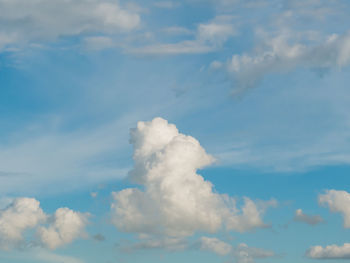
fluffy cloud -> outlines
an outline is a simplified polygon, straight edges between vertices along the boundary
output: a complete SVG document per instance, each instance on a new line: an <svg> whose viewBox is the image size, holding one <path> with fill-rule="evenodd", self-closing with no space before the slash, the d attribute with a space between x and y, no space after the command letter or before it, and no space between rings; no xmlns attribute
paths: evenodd
<svg viewBox="0 0 350 263"><path fill-rule="evenodd" d="M83 33L112 34L119 32L129 31L137 27L140 22L140 18L138 14L123 8L117 2L90 0L67 1L53 0L40 0L36 1L14 0L15 1L0 0L0 47L11 44L20 45L28 43L34 43L38 41L50 41L55 40L62 36L78 35Z"/></svg>
<svg viewBox="0 0 350 263"><path fill-rule="evenodd" d="M244 199L245 203L241 211L236 207L235 200L225 195L214 193L212 184L195 172L198 170L214 162L213 156L208 155L195 138L180 133L174 125L161 118L156 118L150 122L138 122L137 128L131 130L131 142L134 146L134 168L129 174L131 180L143 186L143 190L136 188L129 188L113 194L114 200L112 204L113 222L121 231L134 232L144 235L179 238L191 235L196 231L213 232L217 231L224 225L226 229L243 232L259 227L266 227L261 217L266 207L275 203L275 201L255 203L248 198Z"/></svg>
<svg viewBox="0 0 350 263"><path fill-rule="evenodd" d="M312 247L306 252L306 256L310 258L317 259L350 259L350 243L345 243L343 246L331 245L324 247L320 246L316 246Z"/></svg>
<svg viewBox="0 0 350 263"><path fill-rule="evenodd" d="M37 232L40 239L42 243L46 246L51 249L55 249L60 246L71 243L74 240L80 237L84 237L86 235L84 230L87 223L87 214L83 214L66 208L60 208L56 210L56 211L52 221L49 227L40 227Z"/></svg>
<svg viewBox="0 0 350 263"><path fill-rule="evenodd" d="M327 205L332 212L338 212L342 214L344 219L344 227L346 228L350 228L350 195L349 193L345 191L331 190L327 190L325 194L319 195L319 203L322 205Z"/></svg>
<svg viewBox="0 0 350 263"><path fill-rule="evenodd" d="M3 210L0 211L0 248L7 249L14 245L23 240L23 232L28 229L33 228L38 224L46 220L46 215L40 207L40 203L36 200L32 198L18 198L13 201L13 203Z"/></svg>
<svg viewBox="0 0 350 263"><path fill-rule="evenodd" d="M242 263L254 263L255 259L272 257L275 256L274 252L261 249L257 248L248 247L248 245L242 243L235 247L231 245L216 238L202 237L200 240L200 249L213 252L221 256L229 255L235 259L235 262Z"/></svg>
<svg viewBox="0 0 350 263"><path fill-rule="evenodd" d="M297 209L295 213L294 221L301 222L311 225L315 225L320 223L324 221L323 220L321 216L317 215L308 215L303 212L302 209Z"/></svg>
<svg viewBox="0 0 350 263"><path fill-rule="evenodd" d="M299 43L290 44L288 41L289 36L282 34L274 38L266 40L263 46L257 49L257 53L253 54L233 55L231 59L227 62L227 71L235 80L237 84L237 88L234 92L240 92L246 89L254 87L267 75L273 73L281 73L294 70L298 67L317 69L326 69L334 67L342 67L348 65L350 61L350 33L340 36L335 34L330 36L320 44L310 45Z"/></svg>
<svg viewBox="0 0 350 263"><path fill-rule="evenodd" d="M71 242L85 233L84 229L87 222L87 215L75 212L67 208L61 208L57 209L55 214L52 219L41 209L39 201L33 198L17 198L7 207L0 211L0 249L9 249L21 243L24 239L23 235L25 231L29 229L38 228L37 232L43 244L49 248L54 249L60 246ZM47 228L39 225L48 223L51 225Z"/></svg>

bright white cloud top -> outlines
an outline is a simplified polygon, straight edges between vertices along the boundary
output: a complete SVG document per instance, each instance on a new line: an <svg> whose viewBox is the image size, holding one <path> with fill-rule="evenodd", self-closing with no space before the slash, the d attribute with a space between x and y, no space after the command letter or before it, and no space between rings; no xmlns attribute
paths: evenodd
<svg viewBox="0 0 350 263"><path fill-rule="evenodd" d="M340 213L343 215L344 221L344 227L346 228L350 228L350 193L346 192L347 191L333 190L327 190L326 193L319 196L319 203L323 205L325 205L329 207L330 211Z"/></svg>
<svg viewBox="0 0 350 263"><path fill-rule="evenodd" d="M12 245L16 245L23 240L23 232L28 229L34 228L40 223L44 222L47 217L46 215L40 207L40 203L36 200L32 198L19 198L14 200L12 204L5 209L0 211L0 248L5 249L10 249Z"/></svg>
<svg viewBox="0 0 350 263"><path fill-rule="evenodd" d="M70 243L77 238L86 236L85 227L88 221L87 218L88 215L73 211L67 208L60 208L56 210L54 215L53 220L48 227L40 227L38 230L38 234L40 238L42 243L46 246L51 249L55 249L60 246Z"/></svg>
<svg viewBox="0 0 350 263"><path fill-rule="evenodd" d="M9 206L2 210L0 210L0 249L4 249L7 250L18 246L22 243L26 243L24 236L25 231L29 229L33 229L37 228L37 234L42 244L51 249L55 249L60 246L71 243L76 239L85 235L85 227L88 222L87 219L88 215L76 212L67 208L61 208L57 209L52 219L41 209L39 201L33 198L16 198ZM49 223L49 228L44 227L43 225Z"/></svg>
<svg viewBox="0 0 350 263"><path fill-rule="evenodd" d="M275 201L255 203L249 198L244 198L244 205L241 212L237 207L235 199L215 192L211 183L198 174L197 170L214 163L214 158L207 153L195 138L180 133L174 125L161 118L156 118L149 122L138 122L137 128L131 130L131 142L134 147L134 167L130 173L131 180L142 185L144 190L136 188L130 188L114 193L114 201L112 205L113 221L117 228L124 231L150 235L157 235L173 237L182 237L189 236L198 231L213 233L224 227L228 230L233 230L242 232L251 230L255 228L268 226L261 219L267 205L274 205Z"/></svg>

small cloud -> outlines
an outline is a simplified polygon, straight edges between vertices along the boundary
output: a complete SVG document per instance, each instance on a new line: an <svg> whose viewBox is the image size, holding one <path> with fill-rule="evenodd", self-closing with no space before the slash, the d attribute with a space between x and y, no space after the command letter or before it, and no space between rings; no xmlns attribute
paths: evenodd
<svg viewBox="0 0 350 263"><path fill-rule="evenodd" d="M324 222L324 221L321 216L317 215L308 215L303 213L302 209L297 209L295 213L294 221L298 222L302 222L311 225L316 225L320 223Z"/></svg>
<svg viewBox="0 0 350 263"><path fill-rule="evenodd" d="M98 196L98 192L91 192L90 195L92 198L96 198Z"/></svg>
<svg viewBox="0 0 350 263"><path fill-rule="evenodd" d="M215 61L217 60L213 61L210 65L210 69L215 70L217 70L223 67L223 63L219 61Z"/></svg>

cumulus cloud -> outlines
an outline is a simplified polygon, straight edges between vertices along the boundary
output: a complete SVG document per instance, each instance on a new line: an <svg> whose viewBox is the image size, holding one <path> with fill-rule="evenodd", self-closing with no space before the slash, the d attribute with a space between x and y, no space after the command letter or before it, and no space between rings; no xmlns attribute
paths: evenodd
<svg viewBox="0 0 350 263"><path fill-rule="evenodd" d="M28 229L33 228L38 224L46 220L46 215L40 207L40 203L36 200L32 198L16 198L8 207L3 210L0 210L0 248L4 249L8 249L12 246L23 240L23 232Z"/></svg>
<svg viewBox="0 0 350 263"><path fill-rule="evenodd" d="M43 244L44 245L51 249L55 249L60 246L71 243L74 240L80 237L84 237L86 235L84 230L86 225L88 221L87 219L88 215L73 211L67 208L58 208L55 213L51 223L50 223L49 227L40 227L37 232L40 239Z"/></svg>
<svg viewBox="0 0 350 263"><path fill-rule="evenodd" d="M231 245L216 238L202 237L200 240L200 249L213 252L221 256L229 255L236 260L234 262L243 263L251 263L255 262L255 259L263 258L267 258L275 256L275 252L265 250L258 248L250 247L246 244L242 243L235 247Z"/></svg>
<svg viewBox="0 0 350 263"><path fill-rule="evenodd" d="M253 54L233 55L231 59L227 62L226 68L228 73L234 78L237 86L235 92L240 92L256 86L266 75L274 73L282 73L294 70L298 67L317 69L340 68L349 64L350 60L350 33L342 35L331 35L321 43L312 45L298 43L290 44L286 35L282 34L274 38L266 40L263 46L256 49L257 51Z"/></svg>
<svg viewBox="0 0 350 263"><path fill-rule="evenodd" d="M214 158L207 153L195 138L180 133L174 125L161 118L156 118L149 122L138 122L137 128L130 130L131 137L130 141L134 147L134 167L129 174L131 180L143 186L143 188L130 188L113 193L114 202L112 203L113 221L116 227L123 231L136 233L151 236L163 236L175 238L180 238L192 235L195 231L215 232L224 226L226 229L243 232L259 227L267 227L261 217L268 205L274 205L275 201L255 203L248 198L244 198L244 204L241 210L237 208L235 199L215 192L212 184L199 175L196 171L214 162Z"/></svg>
<svg viewBox="0 0 350 263"><path fill-rule="evenodd" d="M53 0L42 0L34 1L16 0L14 1L0 0L0 46L19 45L41 41L53 41L63 36L75 36L86 33L107 34L130 31L138 26L140 22L140 18L138 14L130 10L125 9L117 2L90 0L67 1Z"/></svg>
<svg viewBox="0 0 350 263"><path fill-rule="evenodd" d="M350 228L350 193L346 192L347 191L331 190L327 190L325 194L319 195L319 196L318 200L321 205L324 205L329 207L330 211L334 212L338 212L342 214L344 219L344 227L346 228Z"/></svg>
<svg viewBox="0 0 350 263"><path fill-rule="evenodd" d="M43 244L51 249L54 249L58 247L71 242L75 239L84 235L84 229L87 222L87 215L75 212L67 208L60 208L56 210L55 215L51 218L41 209L39 201L33 198L15 198L11 204L2 210L0 210L0 249L10 249L25 241L23 235L26 230L37 228L37 232ZM40 226L49 222L49 227Z"/></svg>
<svg viewBox="0 0 350 263"><path fill-rule="evenodd" d="M303 209L297 209L295 213L294 220L294 221L301 222L311 225L316 225L323 222L323 220L321 216L317 215L310 215L306 214L301 210Z"/></svg>
<svg viewBox="0 0 350 263"><path fill-rule="evenodd" d="M345 243L343 246L331 245L325 247L319 246L314 246L309 249L306 253L306 256L310 258L317 259L350 259L350 243Z"/></svg>

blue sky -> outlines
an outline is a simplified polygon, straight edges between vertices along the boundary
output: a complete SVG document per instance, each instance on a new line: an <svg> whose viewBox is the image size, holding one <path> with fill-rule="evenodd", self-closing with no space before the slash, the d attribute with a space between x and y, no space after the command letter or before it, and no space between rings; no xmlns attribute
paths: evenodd
<svg viewBox="0 0 350 263"><path fill-rule="evenodd" d="M348 87L350 72L350 4L345 0L245 0L124 1L108 0L48 1L0 0L0 262L104 263L125 262L235 262L239 263L268 262L337 262L350 259L350 182L347 178L350 171L350 94Z"/></svg>

